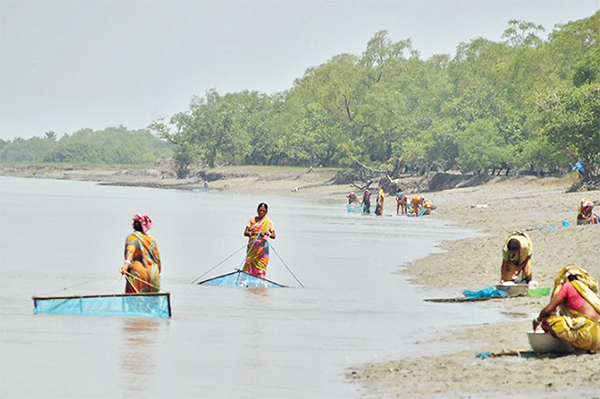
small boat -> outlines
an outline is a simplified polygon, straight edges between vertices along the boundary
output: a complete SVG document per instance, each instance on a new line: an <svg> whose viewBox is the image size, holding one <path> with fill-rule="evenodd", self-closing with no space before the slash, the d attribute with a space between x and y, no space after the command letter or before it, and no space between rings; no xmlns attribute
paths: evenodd
<svg viewBox="0 0 600 399"><path fill-rule="evenodd" d="M119 294L79 296L44 297L33 297L34 305L33 314L52 314L98 316L148 317L163 318L171 317L170 293L149 293Z"/></svg>
<svg viewBox="0 0 600 399"><path fill-rule="evenodd" d="M288 287L269 280L260 278L245 272L238 270L230 273L205 280L197 284L202 285L232 287L253 288L273 288Z"/></svg>

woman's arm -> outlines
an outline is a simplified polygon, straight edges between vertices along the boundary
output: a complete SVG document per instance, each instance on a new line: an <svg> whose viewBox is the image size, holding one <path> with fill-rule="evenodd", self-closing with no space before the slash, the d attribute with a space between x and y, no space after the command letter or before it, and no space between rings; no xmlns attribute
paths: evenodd
<svg viewBox="0 0 600 399"><path fill-rule="evenodd" d="M505 282L506 281L512 281L512 278L510 278L508 267L509 262L506 260L504 258L502 263L501 270L501 277L500 282L501 284Z"/></svg>
<svg viewBox="0 0 600 399"><path fill-rule="evenodd" d="M134 249L134 247L128 245L127 248L127 252L126 252L124 264L120 270L121 274L126 274L124 273L128 272L130 266L133 259Z"/></svg>
<svg viewBox="0 0 600 399"><path fill-rule="evenodd" d="M533 330L535 331L540 324L542 320L548 316L564 301L564 297L558 295L554 295L549 304L544 308L541 311L537 318L533 320Z"/></svg>

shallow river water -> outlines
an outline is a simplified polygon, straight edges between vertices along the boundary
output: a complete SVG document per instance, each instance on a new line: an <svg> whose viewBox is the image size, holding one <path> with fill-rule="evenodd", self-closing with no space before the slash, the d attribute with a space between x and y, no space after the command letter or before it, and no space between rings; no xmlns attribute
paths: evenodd
<svg viewBox="0 0 600 399"><path fill-rule="evenodd" d="M366 362L435 354L442 346L414 344L443 329L478 323L502 321L501 315L476 304L460 306L422 302L428 296L460 295L460 292L435 292L412 285L398 270L405 264L438 250L442 240L463 238L473 234L440 220L391 216L376 217L346 212L343 196L339 202L315 199L105 186L93 183L0 177L0 388L5 398L200 398L360 398L361 388L344 377L348 367ZM163 263L162 289L171 292L173 318L167 319L33 315L31 295L120 293L125 285L117 271L122 264L124 239L131 230L131 216L139 211L149 214L155 224L151 232L157 240ZM190 282L245 245L244 226L259 202L267 202L278 237L272 242L281 259L272 252L267 278L292 287L261 290L199 286ZM205 277L231 272L243 263L243 249ZM301 288L286 268L290 269L305 287Z"/></svg>

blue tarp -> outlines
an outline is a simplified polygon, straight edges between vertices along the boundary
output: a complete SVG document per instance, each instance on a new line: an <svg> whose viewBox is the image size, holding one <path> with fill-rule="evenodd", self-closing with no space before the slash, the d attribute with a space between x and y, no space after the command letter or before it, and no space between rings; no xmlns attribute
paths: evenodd
<svg viewBox="0 0 600 399"><path fill-rule="evenodd" d="M34 297L34 313L39 314L60 314L71 315L104 316L143 317L149 317L166 318L171 317L170 300L170 293L149 293L147 294L126 294L83 296L59 297Z"/></svg>
<svg viewBox="0 0 600 399"><path fill-rule="evenodd" d="M235 271L228 274L202 281L197 284L199 284L214 286L237 287L252 288L270 288L285 287L285 286L268 280L257 277L242 271Z"/></svg>

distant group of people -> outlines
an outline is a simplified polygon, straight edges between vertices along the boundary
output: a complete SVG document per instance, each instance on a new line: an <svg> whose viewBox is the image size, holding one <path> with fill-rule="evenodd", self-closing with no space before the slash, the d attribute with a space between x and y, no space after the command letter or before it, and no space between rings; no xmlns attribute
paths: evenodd
<svg viewBox="0 0 600 399"><path fill-rule="evenodd" d="M430 200L421 195L414 196L411 200L403 192L399 191L395 194L396 204L396 215L408 215L409 208L415 216L431 215L436 208ZM360 201L354 192L350 192L346 197L348 200L348 205L361 205L363 209L363 213L367 214L371 214L371 194L370 189L366 188ZM380 188L377 195L374 212L377 215L383 215L384 209L385 191L381 188Z"/></svg>
<svg viewBox="0 0 600 399"><path fill-rule="evenodd" d="M563 268L556 278L550 302L533 322L534 331L541 326L544 331L582 350L600 350L600 298L598 294L598 282L583 269L570 265ZM500 276L500 283L528 284L533 283L533 243L529 235L522 231L514 231L507 237L502 250L502 260ZM435 208L430 200L421 195L417 195L410 198L400 191L395 194L396 204L396 214L405 216L411 211L416 216L431 214ZM577 219L579 225L600 223L600 217L593 213L594 204L590 199L582 198L579 204ZM362 204L365 213L370 213L371 202L370 197L371 193L366 188L361 202L353 192L348 195L348 204ZM380 189L377 197L375 213L380 215L383 211L384 192Z"/></svg>
<svg viewBox="0 0 600 399"><path fill-rule="evenodd" d="M570 344L574 347L583 350L600 351L600 298L598 294L599 284L586 270L569 264L559 272L555 280L550 302L533 321L534 332L540 327L547 333ZM533 243L527 232L515 231L509 235L503 248L500 283L512 282L518 284L527 284L531 282L533 277L532 268ZM580 201L577 217L577 225L595 224L600 223L600 218L593 213L594 202L585 198Z"/></svg>

